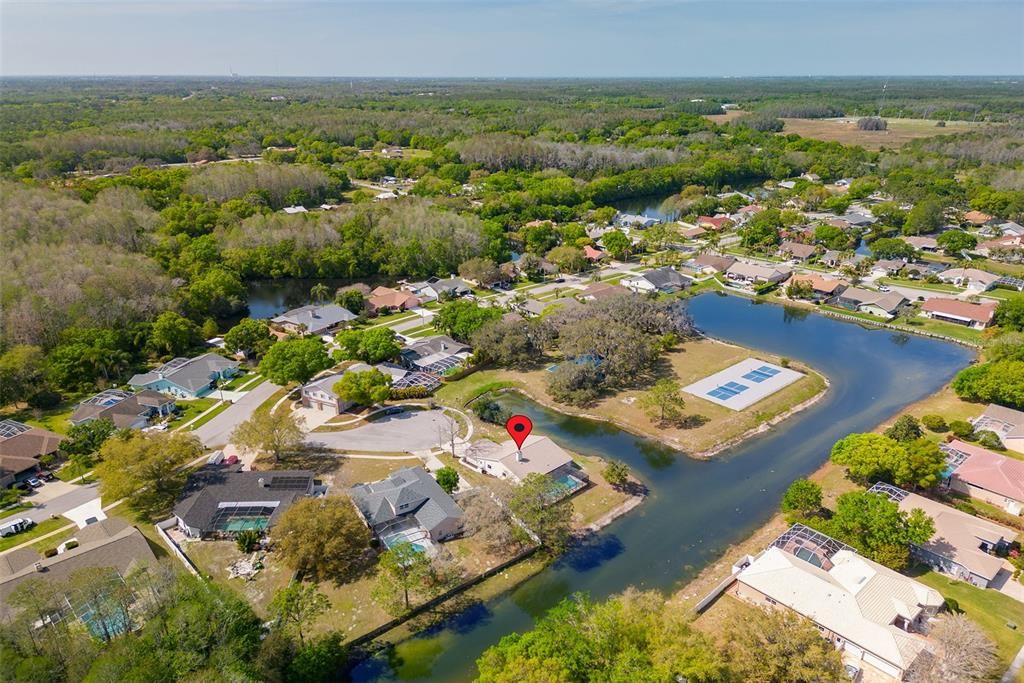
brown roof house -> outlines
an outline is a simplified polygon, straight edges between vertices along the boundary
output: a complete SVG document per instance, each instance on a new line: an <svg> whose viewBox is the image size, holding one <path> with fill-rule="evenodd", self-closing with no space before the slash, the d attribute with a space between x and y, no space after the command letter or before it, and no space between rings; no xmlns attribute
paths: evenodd
<svg viewBox="0 0 1024 683"><path fill-rule="evenodd" d="M623 295L629 293L626 289L618 285L606 282L596 282L590 284L576 295L579 300L586 301L590 301Z"/></svg>
<svg viewBox="0 0 1024 683"><path fill-rule="evenodd" d="M787 255L791 258L801 262L809 260L816 254L817 250L815 246L792 241L784 241L780 246L779 251L780 255Z"/></svg>
<svg viewBox="0 0 1024 683"><path fill-rule="evenodd" d="M709 274L722 273L729 269L737 261L734 257L725 255L709 254L702 254L693 258L690 263L694 269L700 272Z"/></svg>
<svg viewBox="0 0 1024 683"><path fill-rule="evenodd" d="M407 310L420 306L420 300L412 293L381 286L372 290L371 295L367 300L367 311L372 314L377 314L395 310Z"/></svg>
<svg viewBox="0 0 1024 683"><path fill-rule="evenodd" d="M921 316L961 325L975 329L984 329L992 323L997 305L997 302L981 303L974 303L960 300L937 297L933 297L924 302L921 309Z"/></svg>
<svg viewBox="0 0 1024 683"><path fill-rule="evenodd" d="M156 564L156 558L147 540L137 528L118 518L109 518L89 525L75 532L75 539L80 545L51 557L44 557L34 550L24 548L0 556L0 620L7 620L17 614L17 609L7 602L22 582L37 578L49 581L58 586L65 585L72 574L80 570L92 568L110 568L122 579L138 567ZM89 613L89 605L78 602L73 595L62 595L59 606L55 606L54 613L66 617L71 614L80 619ZM96 637L104 637L101 624L82 619Z"/></svg>
<svg viewBox="0 0 1024 683"><path fill-rule="evenodd" d="M816 301L827 300L832 298L843 292L849 285L845 281L828 278L812 273L805 274L793 275L789 282L790 286L801 283L805 283L809 285L812 293L811 299Z"/></svg>
<svg viewBox="0 0 1024 683"><path fill-rule="evenodd" d="M58 452L60 443L64 437L51 431L31 426L10 419L0 420L0 486L8 486L32 476L39 471L39 458Z"/></svg>

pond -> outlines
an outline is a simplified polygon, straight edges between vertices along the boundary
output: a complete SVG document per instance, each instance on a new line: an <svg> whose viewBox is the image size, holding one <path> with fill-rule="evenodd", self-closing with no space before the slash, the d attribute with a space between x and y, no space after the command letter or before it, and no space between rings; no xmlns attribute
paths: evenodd
<svg viewBox="0 0 1024 683"><path fill-rule="evenodd" d="M833 383L827 395L808 410L710 461L696 461L653 441L639 438L605 424L566 416L511 394L500 399L506 408L531 416L537 433L546 434L570 450L621 459L650 486L650 497L638 508L605 529L591 543L572 552L507 595L472 609L444 627L399 644L392 653L362 663L353 673L355 681L400 680L466 681L474 678L476 657L506 634L530 629L535 619L567 595L582 591L599 600L631 586L671 592L765 522L777 509L781 495L791 481L814 471L827 459L833 442L849 433L870 430L903 407L937 391L974 357L971 351L952 344L860 326L773 304L759 304L737 297L706 293L690 301L689 309L699 327L711 336L791 358L823 372Z"/></svg>
<svg viewBox="0 0 1024 683"><path fill-rule="evenodd" d="M247 283L248 317L260 319L274 317L286 311L312 303L311 290L315 284L322 283L327 286L332 298L336 289L352 283L352 280L334 279L319 279L290 278L275 280L258 280Z"/></svg>
<svg viewBox="0 0 1024 683"><path fill-rule="evenodd" d="M629 214L646 216L664 221L673 221L678 219L680 212L676 211L667 212L662 210L662 203L675 194L662 194L631 198L615 202L610 205L619 211Z"/></svg>

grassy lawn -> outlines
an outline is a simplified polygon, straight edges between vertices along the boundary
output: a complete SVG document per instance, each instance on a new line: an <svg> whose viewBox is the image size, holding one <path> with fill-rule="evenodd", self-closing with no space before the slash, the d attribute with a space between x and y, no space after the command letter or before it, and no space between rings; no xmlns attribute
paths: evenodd
<svg viewBox="0 0 1024 683"><path fill-rule="evenodd" d="M54 475L62 481L69 482L76 480L90 470L88 469L82 469L70 463L67 463L58 469L54 470ZM95 481L94 477L90 476L89 481ZM76 483L90 483L88 482L73 482Z"/></svg>
<svg viewBox="0 0 1024 683"><path fill-rule="evenodd" d="M931 291L949 293L960 293L962 289L950 284L934 283L927 283L917 280L913 280L905 278L897 278L888 277L884 278L879 278L877 284L894 285L927 291Z"/></svg>
<svg viewBox="0 0 1024 683"><path fill-rule="evenodd" d="M205 424L224 411L232 405L230 401L224 401L219 403L216 407L211 410L198 419L189 426L189 430L194 430Z"/></svg>
<svg viewBox="0 0 1024 683"><path fill-rule="evenodd" d="M56 519L47 519L39 523L27 531L0 539L0 551L3 551L39 537L68 525L70 521L62 516Z"/></svg>
<svg viewBox="0 0 1024 683"><path fill-rule="evenodd" d="M245 368L241 368L238 374L234 377L226 384L222 388L226 390L235 390L244 384L252 380L257 374Z"/></svg>
<svg viewBox="0 0 1024 683"><path fill-rule="evenodd" d="M30 502L21 502L14 506L0 511L0 521L11 517L19 516L23 512L32 508L33 504Z"/></svg>
<svg viewBox="0 0 1024 683"><path fill-rule="evenodd" d="M0 414L0 419L11 419L31 426L49 430L62 435L66 434L71 425L68 420L78 405L78 401L69 399L64 401L55 408L47 410L37 410L29 408L21 410L10 410Z"/></svg>
<svg viewBox="0 0 1024 683"><path fill-rule="evenodd" d="M920 568L910 573L916 579L938 591L947 601L951 600L995 642L1001 659L1007 666L1024 644L1024 604L995 590L979 588L944 575ZM1015 624L1014 628L1009 627L1008 623Z"/></svg>
<svg viewBox="0 0 1024 683"><path fill-rule="evenodd" d="M265 567L250 581L240 578L229 578L227 567L237 560L249 556L240 552L233 541L190 541L183 546L184 553L192 560L202 573L208 576L217 584L237 594L248 602L262 619L268 616L268 607L276 592L287 585L292 578L293 572L281 563L275 553L268 553L264 561Z"/></svg>
<svg viewBox="0 0 1024 683"><path fill-rule="evenodd" d="M899 320L897 324L913 329L917 329L975 344L984 344L985 337L982 331L951 323L920 317L916 317L909 320Z"/></svg>
<svg viewBox="0 0 1024 683"><path fill-rule="evenodd" d="M574 460L587 472L592 485L570 499L573 510L573 523L576 528L582 528L595 522L630 499L630 495L614 488L606 482L600 472L604 469L605 461L600 458L572 454Z"/></svg>
<svg viewBox="0 0 1024 683"><path fill-rule="evenodd" d="M192 400L179 400L176 402L177 410L175 417L167 423L170 430L179 427L213 406L217 401L215 398L205 397Z"/></svg>
<svg viewBox="0 0 1024 683"><path fill-rule="evenodd" d="M783 118L785 126L781 135L796 133L802 137L862 146L867 149L877 150L883 147L894 149L913 139L943 135L972 130L986 124L963 121L947 121L945 127L939 128L936 120L887 118L887 131L865 131L858 128L855 122L855 117L846 117L842 119L821 119Z"/></svg>

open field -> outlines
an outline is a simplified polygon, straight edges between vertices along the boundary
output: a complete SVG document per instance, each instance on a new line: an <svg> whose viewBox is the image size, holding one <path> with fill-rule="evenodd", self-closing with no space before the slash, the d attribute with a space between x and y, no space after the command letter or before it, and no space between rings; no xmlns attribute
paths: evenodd
<svg viewBox="0 0 1024 683"><path fill-rule="evenodd" d="M986 124L961 121L948 121L945 128L936 126L937 121L922 119L887 119L888 131L861 131L856 127L856 117L833 119L814 119L784 118L785 126L783 134L795 133L804 137L861 146L868 149L897 148L911 140L966 131Z"/></svg>

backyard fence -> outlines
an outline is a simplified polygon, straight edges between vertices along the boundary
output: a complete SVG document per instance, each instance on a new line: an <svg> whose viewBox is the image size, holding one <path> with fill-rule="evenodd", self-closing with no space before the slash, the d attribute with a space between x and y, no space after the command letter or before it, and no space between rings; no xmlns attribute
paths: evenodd
<svg viewBox="0 0 1024 683"><path fill-rule="evenodd" d="M165 530L176 525L176 520L172 517L154 525L158 535L167 545L175 556L183 563L189 572L198 577L201 574L197 568L182 550L180 547Z"/></svg>

